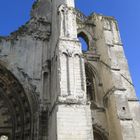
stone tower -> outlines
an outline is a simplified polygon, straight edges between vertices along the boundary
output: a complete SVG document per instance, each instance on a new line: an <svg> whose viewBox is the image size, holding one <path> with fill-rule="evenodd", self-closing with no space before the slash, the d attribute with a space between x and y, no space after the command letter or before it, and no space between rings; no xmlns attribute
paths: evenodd
<svg viewBox="0 0 140 140"><path fill-rule="evenodd" d="M109 17L97 14L91 14L88 18L79 11L75 9L74 0L37 0L34 4L31 13L31 20L7 37L0 37L0 140L86 140L140 140L140 107L139 102L136 96L129 72L127 61L125 57L116 21L113 17ZM88 45L88 49L83 51L78 37L83 38Z"/></svg>

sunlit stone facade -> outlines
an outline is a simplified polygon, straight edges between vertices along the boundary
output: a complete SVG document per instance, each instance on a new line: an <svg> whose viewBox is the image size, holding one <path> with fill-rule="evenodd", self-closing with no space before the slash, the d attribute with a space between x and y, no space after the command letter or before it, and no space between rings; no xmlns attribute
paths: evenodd
<svg viewBox="0 0 140 140"><path fill-rule="evenodd" d="M123 47L120 37L118 26L114 18L98 14L91 14L88 18L79 11L75 9L74 0L38 0L33 6L31 13L31 19L24 25L7 37L0 37L0 140L140 140L140 107L139 102L135 94L134 87L129 73L127 61L124 54ZM83 38L87 44L87 49L82 52L82 46L78 38L79 37Z"/></svg>

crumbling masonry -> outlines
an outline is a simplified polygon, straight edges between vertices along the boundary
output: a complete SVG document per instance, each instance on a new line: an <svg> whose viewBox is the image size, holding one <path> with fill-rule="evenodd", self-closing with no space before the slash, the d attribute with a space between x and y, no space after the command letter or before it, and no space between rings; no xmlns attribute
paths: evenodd
<svg viewBox="0 0 140 140"><path fill-rule="evenodd" d="M88 18L79 11L74 8L74 0L38 0L33 6L31 13L31 20L7 37L0 37L0 140L25 140L140 140L140 107L139 102L136 96L129 72L127 61L124 54L123 47L119 34L118 27L116 21L113 17L109 17L97 14L91 14ZM78 37L84 38L88 45L88 50L83 52Z"/></svg>

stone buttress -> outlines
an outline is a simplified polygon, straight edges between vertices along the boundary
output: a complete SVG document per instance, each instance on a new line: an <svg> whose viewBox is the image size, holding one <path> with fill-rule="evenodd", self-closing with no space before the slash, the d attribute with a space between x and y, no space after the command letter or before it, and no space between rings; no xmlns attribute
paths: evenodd
<svg viewBox="0 0 140 140"><path fill-rule="evenodd" d="M51 109L49 123L49 129L50 134L49 139L52 140L62 140L67 139L76 140L92 140L93 138L91 114L89 105L86 105L86 82L85 75L84 60L82 56L81 46L78 40L77 36L76 15L74 7L74 0L53 0L52 3L53 7L52 12L53 10L52 17L52 28L51 51L51 58L52 62L51 67Z"/></svg>

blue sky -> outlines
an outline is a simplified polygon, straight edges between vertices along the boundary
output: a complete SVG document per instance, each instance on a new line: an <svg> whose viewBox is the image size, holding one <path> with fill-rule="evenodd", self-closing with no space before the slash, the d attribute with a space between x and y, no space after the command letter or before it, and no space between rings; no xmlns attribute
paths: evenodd
<svg viewBox="0 0 140 140"><path fill-rule="evenodd" d="M117 19L120 30L122 41L124 45L124 48L126 56L128 60L130 71L132 76L133 82L135 86L136 92L140 100L140 60L139 62L140 56L140 48L139 43L140 37L139 32L140 34L140 0L75 0L76 2L76 7L78 7L81 11L87 15L88 15L92 12L101 13L108 16L113 16ZM31 6L34 1L35 0L1 0L0 7L0 35L7 35L11 32L15 30L20 26L24 24L25 22L29 20L29 18Z"/></svg>

